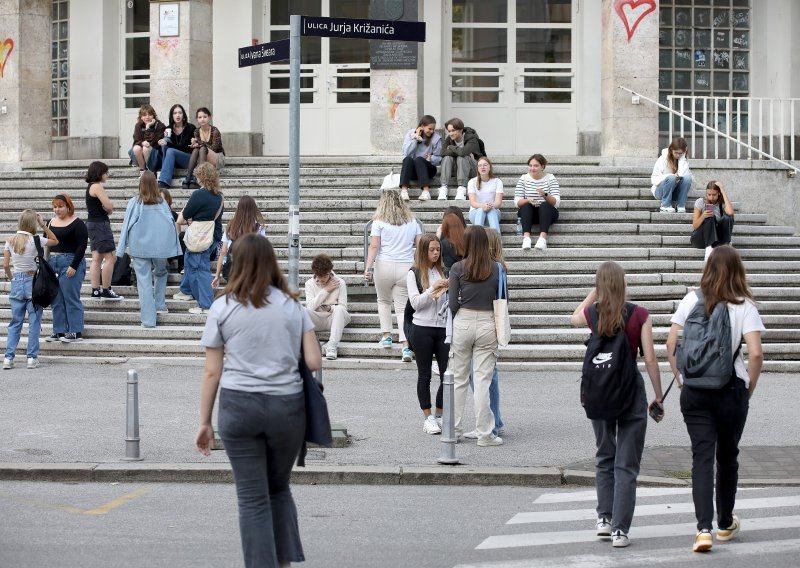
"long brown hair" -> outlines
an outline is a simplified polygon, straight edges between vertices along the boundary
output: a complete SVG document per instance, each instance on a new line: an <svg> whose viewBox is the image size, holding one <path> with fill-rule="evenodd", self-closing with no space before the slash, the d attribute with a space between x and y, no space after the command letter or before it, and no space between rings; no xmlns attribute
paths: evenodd
<svg viewBox="0 0 800 568"><path fill-rule="evenodd" d="M678 160L675 159L672 153L675 150L682 150L684 153L684 157L687 157L688 151L688 146L684 138L680 137L676 137L671 142L667 150L667 164L673 173L677 173L678 167Z"/></svg>
<svg viewBox="0 0 800 568"><path fill-rule="evenodd" d="M414 267L418 270L420 281L425 290L430 286L429 272L432 267L439 273L440 277L444 278L444 272L442 260L441 249L440 254L436 262L432 263L429 258L429 250L430 244L434 242L440 243L439 239L436 235L430 234L423 234L420 238L419 242L416 248Z"/></svg>
<svg viewBox="0 0 800 568"><path fill-rule="evenodd" d="M492 261L499 262L502 266L505 272L507 268L504 258L501 236L495 229L488 229L486 232L489 245L489 250Z"/></svg>
<svg viewBox="0 0 800 568"><path fill-rule="evenodd" d="M243 195L238 202L235 213L227 225L226 232L227 236L231 241L235 241L243 235L249 233L258 233L264 224L264 218L255 201L250 195Z"/></svg>
<svg viewBox="0 0 800 568"><path fill-rule="evenodd" d="M465 256L465 228L458 216L451 213L444 216L442 220L441 231L441 238L446 238L455 250L457 255L463 257Z"/></svg>
<svg viewBox="0 0 800 568"><path fill-rule="evenodd" d="M226 300L233 299L245 306L251 305L255 308L261 308L269 303L269 287L274 286L292 299L297 300L297 294L291 291L284 275L279 266L273 246L267 238L253 233L249 233L241 237L236 244L236 258L232 264L230 278L226 287L220 294L226 296Z"/></svg>
<svg viewBox="0 0 800 568"><path fill-rule="evenodd" d="M477 164L479 165L481 161L485 162L489 165L488 180L490 180L495 177L493 171L493 165L490 159L485 156L483 156L478 159ZM476 183L478 191L483 183L480 173L478 173L477 177L477 181Z"/></svg>
<svg viewBox="0 0 800 568"><path fill-rule="evenodd" d="M145 205L149 205L162 203L163 199L159 191L154 173L150 171L145 171L140 178L139 185L139 200Z"/></svg>
<svg viewBox="0 0 800 568"><path fill-rule="evenodd" d="M417 127L425 126L434 125L436 124L436 120L433 116L429 115L423 115L420 119ZM424 142L426 146L430 146L432 142L433 137L435 133L435 130L430 137L423 136Z"/></svg>
<svg viewBox="0 0 800 568"><path fill-rule="evenodd" d="M487 233L483 226L475 225L470 225L465 231L465 257L463 261L463 266L464 280L472 282L481 282L486 280L492 275L492 261L489 250L489 245Z"/></svg>
<svg viewBox="0 0 800 568"><path fill-rule="evenodd" d="M597 294L598 326L595 332L601 336L608 337L612 336L624 325L626 292L625 273L623 268L618 264L612 261L606 261L601 264L596 273L596 279L595 283Z"/></svg>
<svg viewBox="0 0 800 568"><path fill-rule="evenodd" d="M700 289L704 297L704 305L707 318L717 303L724 302L731 304L742 304L745 299L754 300L752 292L747 284L745 267L737 250L728 245L722 245L714 248L706 263L700 283Z"/></svg>

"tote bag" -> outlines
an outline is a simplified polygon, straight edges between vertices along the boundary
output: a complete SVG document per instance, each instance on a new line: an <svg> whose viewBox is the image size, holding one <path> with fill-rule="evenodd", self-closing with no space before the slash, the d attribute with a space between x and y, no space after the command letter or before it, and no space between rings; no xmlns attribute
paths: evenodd
<svg viewBox="0 0 800 568"><path fill-rule="evenodd" d="M34 236L34 240L37 250L37 269L33 279L32 288L32 302L37 306L45 308L50 306L58 294L59 290L59 285L58 276L46 260L44 260L44 253L38 236Z"/></svg>
<svg viewBox="0 0 800 568"><path fill-rule="evenodd" d="M207 221L193 221L189 226L185 233L184 240L187 249L191 252L202 252L208 249L213 244L213 236L216 220L221 214L224 204L224 198L213 220Z"/></svg>
<svg viewBox="0 0 800 568"><path fill-rule="evenodd" d="M498 345L504 347L510 343L511 335L511 329L508 308L508 293L507 288L506 275L500 263L498 263L498 284L497 297L493 302L493 308L495 325Z"/></svg>

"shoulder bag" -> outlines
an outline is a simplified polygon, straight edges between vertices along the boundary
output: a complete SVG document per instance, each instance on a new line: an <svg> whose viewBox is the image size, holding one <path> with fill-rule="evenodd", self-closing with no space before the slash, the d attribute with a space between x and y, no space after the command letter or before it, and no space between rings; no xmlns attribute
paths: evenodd
<svg viewBox="0 0 800 568"><path fill-rule="evenodd" d="M327 403L323 393L323 386L314 376L305 362L302 344L302 319L301 321L301 347L298 367L302 379L305 404L306 427L305 436L297 462L297 466L305 466L305 458L307 451L307 443L312 443L326 447L332 447L331 425Z"/></svg>
<svg viewBox="0 0 800 568"><path fill-rule="evenodd" d="M37 249L37 257L36 259L37 269L33 279L32 288L32 302L37 306L44 308L49 307L59 293L59 284L58 277L54 270L44 258L44 252L37 234L33 237L35 245Z"/></svg>
<svg viewBox="0 0 800 568"><path fill-rule="evenodd" d="M185 233L184 240L187 250L191 252L202 252L208 249L213 243L213 236L216 219L221 215L224 204L224 198L220 195L222 201L218 210L213 220L205 221L193 221L189 226Z"/></svg>
<svg viewBox="0 0 800 568"><path fill-rule="evenodd" d="M511 335L511 330L508 307L508 292L507 288L506 275L501 264L498 262L498 284L497 297L493 302L493 309L498 346L505 347L510 343Z"/></svg>

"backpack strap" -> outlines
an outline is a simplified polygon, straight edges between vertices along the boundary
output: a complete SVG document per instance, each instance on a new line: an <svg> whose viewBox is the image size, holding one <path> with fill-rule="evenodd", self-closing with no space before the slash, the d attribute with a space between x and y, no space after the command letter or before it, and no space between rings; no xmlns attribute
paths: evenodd
<svg viewBox="0 0 800 568"><path fill-rule="evenodd" d="M595 302L588 307L589 321L588 321L591 333L595 334L598 326L599 316L597 308L597 303Z"/></svg>
<svg viewBox="0 0 800 568"><path fill-rule="evenodd" d="M420 272L418 267L412 267L412 272L414 273L416 285L419 292L421 293L425 290L423 290L421 281Z"/></svg>
<svg viewBox="0 0 800 568"><path fill-rule="evenodd" d="M39 235L33 235L33 240L37 250L37 262L44 262L44 253L43 248L41 245L41 240Z"/></svg>

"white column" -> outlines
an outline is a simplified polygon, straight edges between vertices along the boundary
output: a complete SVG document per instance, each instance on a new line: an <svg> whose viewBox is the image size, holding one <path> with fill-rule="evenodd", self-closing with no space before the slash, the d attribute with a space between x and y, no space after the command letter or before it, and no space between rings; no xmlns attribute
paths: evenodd
<svg viewBox="0 0 800 568"><path fill-rule="evenodd" d="M578 128L578 155L600 155L602 145L601 86L602 39L601 37L602 27L597 23L601 21L601 5L596 2L581 2L574 31L577 35L576 52L577 63L576 67L577 77L575 88Z"/></svg>

